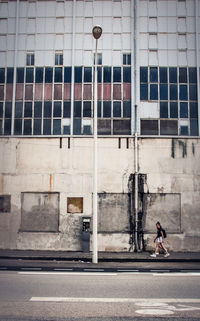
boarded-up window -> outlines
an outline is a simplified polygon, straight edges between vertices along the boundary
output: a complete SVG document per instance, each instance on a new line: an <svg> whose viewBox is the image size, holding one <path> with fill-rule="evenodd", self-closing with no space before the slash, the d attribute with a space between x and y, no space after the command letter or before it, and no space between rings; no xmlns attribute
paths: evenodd
<svg viewBox="0 0 200 321"><path fill-rule="evenodd" d="M141 134L144 135L158 135L158 121L156 120L141 120Z"/></svg>
<svg viewBox="0 0 200 321"><path fill-rule="evenodd" d="M83 198L81 197L68 197L67 200L67 212L70 213L83 213Z"/></svg>
<svg viewBox="0 0 200 321"><path fill-rule="evenodd" d="M59 224L59 193L31 193L22 193L21 201L22 205L21 220L21 231L32 232L58 232Z"/></svg>
<svg viewBox="0 0 200 321"><path fill-rule="evenodd" d="M0 213L9 213L11 210L11 196L9 195L0 195Z"/></svg>

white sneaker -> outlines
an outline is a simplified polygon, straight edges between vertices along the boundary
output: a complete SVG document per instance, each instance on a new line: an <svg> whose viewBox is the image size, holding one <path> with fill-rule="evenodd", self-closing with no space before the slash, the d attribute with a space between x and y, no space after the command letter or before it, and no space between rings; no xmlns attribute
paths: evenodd
<svg viewBox="0 0 200 321"><path fill-rule="evenodd" d="M167 253L163 256L166 257L171 256L169 255L171 254Z"/></svg>
<svg viewBox="0 0 200 321"><path fill-rule="evenodd" d="M149 255L152 257L156 257L156 256L155 252L154 254Z"/></svg>

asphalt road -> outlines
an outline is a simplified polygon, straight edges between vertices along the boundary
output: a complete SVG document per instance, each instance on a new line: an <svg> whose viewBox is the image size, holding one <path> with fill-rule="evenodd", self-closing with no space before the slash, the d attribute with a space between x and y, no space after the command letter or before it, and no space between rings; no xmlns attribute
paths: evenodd
<svg viewBox="0 0 200 321"><path fill-rule="evenodd" d="M32 270L10 271L0 271L0 321L59 321L108 321L155 320L155 316L160 320L168 320L173 316L173 321L200 320L200 272L175 273L165 272L160 273L156 271L145 273L130 271L122 271L104 272L100 269L92 270L88 269L88 271L81 272L63 271L36 271Z"/></svg>

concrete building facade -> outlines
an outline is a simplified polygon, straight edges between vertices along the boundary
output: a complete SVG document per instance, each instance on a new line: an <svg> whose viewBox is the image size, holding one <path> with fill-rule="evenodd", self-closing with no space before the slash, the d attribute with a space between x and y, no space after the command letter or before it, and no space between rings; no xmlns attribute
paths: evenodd
<svg viewBox="0 0 200 321"><path fill-rule="evenodd" d="M0 249L40 249L78 251L82 250L82 218L93 217L92 197L93 192L93 93L95 40L92 35L93 25L102 25L103 33L98 43L98 251L152 250L156 221L160 220L167 232L167 245L171 251L199 251L200 231L200 127L200 86L199 82L200 32L200 0L134 0L2 0L0 4L0 191Z"/></svg>

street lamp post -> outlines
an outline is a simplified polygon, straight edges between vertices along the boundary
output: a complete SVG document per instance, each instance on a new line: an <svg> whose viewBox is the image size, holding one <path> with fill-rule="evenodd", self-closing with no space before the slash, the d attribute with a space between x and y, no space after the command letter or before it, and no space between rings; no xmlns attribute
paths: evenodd
<svg viewBox="0 0 200 321"><path fill-rule="evenodd" d="M96 40L95 60L94 81L94 110L93 108L94 113L93 117L94 121L93 126L93 135L94 139L93 144L93 151L94 155L93 156L94 160L93 169L93 263L98 263L98 244L97 235L98 213L98 205L97 192L98 194L97 185L98 187L97 180L98 157L97 140L97 50L98 40L101 36L102 32L102 28L99 26L95 26L92 31L93 35L93 36Z"/></svg>

